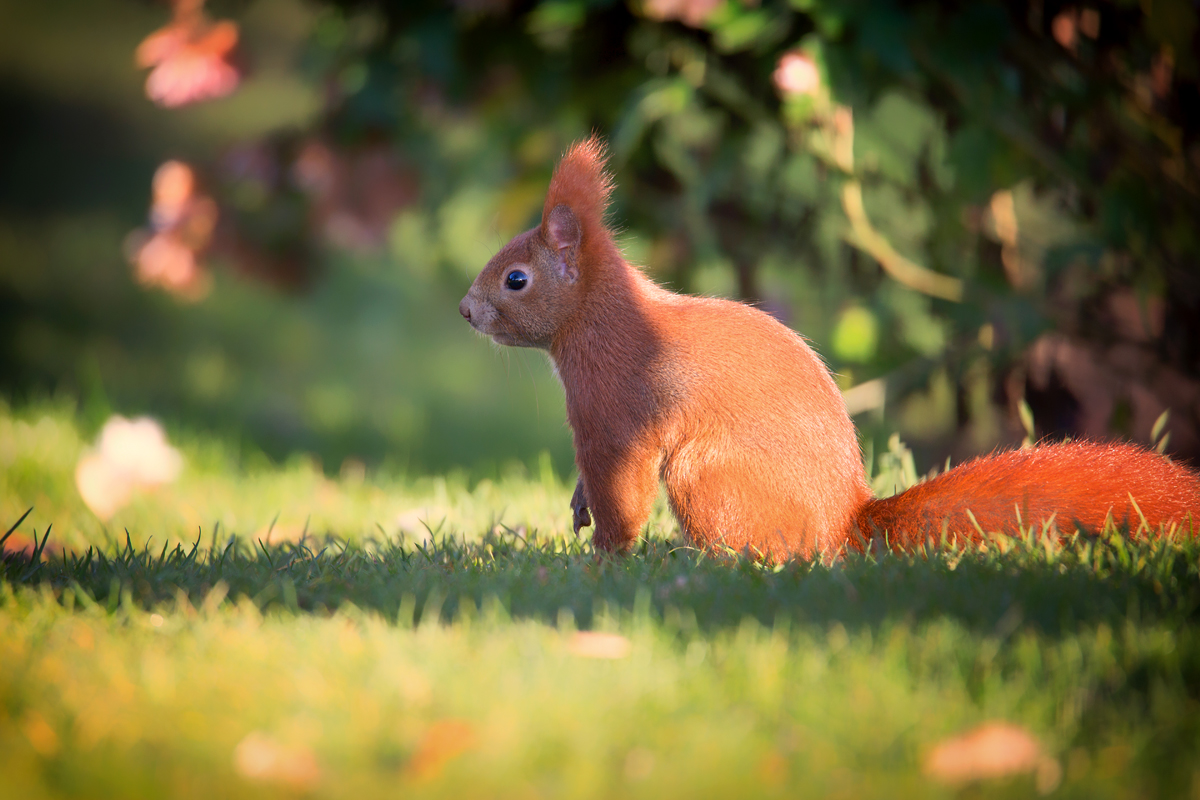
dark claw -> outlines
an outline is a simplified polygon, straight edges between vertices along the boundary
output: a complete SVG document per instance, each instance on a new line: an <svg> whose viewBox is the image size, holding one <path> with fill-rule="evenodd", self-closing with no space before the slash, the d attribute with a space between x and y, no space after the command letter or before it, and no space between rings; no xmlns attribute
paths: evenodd
<svg viewBox="0 0 1200 800"><path fill-rule="evenodd" d="M592 525L592 520L585 495L584 495L582 483L580 481L577 486L571 501L571 505L573 517L573 527L574 533L578 536L581 529Z"/></svg>
<svg viewBox="0 0 1200 800"><path fill-rule="evenodd" d="M587 506L573 508L573 527L575 535L579 535L581 529L590 526L592 523L591 515Z"/></svg>

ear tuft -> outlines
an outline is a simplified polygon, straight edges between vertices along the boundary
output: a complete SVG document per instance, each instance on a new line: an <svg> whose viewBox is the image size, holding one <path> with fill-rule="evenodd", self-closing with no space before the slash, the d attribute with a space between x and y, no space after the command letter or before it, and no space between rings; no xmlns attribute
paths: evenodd
<svg viewBox="0 0 1200 800"><path fill-rule="evenodd" d="M595 134L588 138L572 145L557 166L548 190L543 211L543 234L548 242L555 241L553 232L555 212L564 205L576 223L578 232L577 249L579 253L593 251L607 242L611 244L611 235L604 224L603 218L613 186L612 178L606 170L607 155L602 140Z"/></svg>

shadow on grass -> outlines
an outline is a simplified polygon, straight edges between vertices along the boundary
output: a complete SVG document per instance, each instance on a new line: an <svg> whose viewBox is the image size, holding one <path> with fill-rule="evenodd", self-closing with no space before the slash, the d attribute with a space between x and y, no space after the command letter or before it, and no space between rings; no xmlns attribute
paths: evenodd
<svg viewBox="0 0 1200 800"><path fill-rule="evenodd" d="M185 597L193 605L247 597L260 607L300 613L328 613L348 603L398 622L454 621L465 608L498 601L509 616L555 622L567 608L579 627L590 627L596 617L629 612L671 615L705 630L734 625L751 616L768 626L786 618L789 624L841 625L848 629L899 621L913 623L949 618L978 633L1004 637L1019 627L1032 626L1052 636L1099 624L1182 624L1200 617L1200 540L1129 541L1118 535L1075 539L1061 546L1033 539L1011 540L985 551L948 548L917 555L852 555L835 564L798 561L770 568L744 558L715 556L660 540L644 540L628 557L597 557L590 545L572 538L546 537L499 529L472 543L434 533L423 542L371 541L359 544L328 537L271 545L234 537L186 546L136 549L129 540L109 553L93 548L82 554L54 550L45 537L31 547L4 552L2 578L10 587L38 587L52 591L63 601L117 607L123 601L147 607Z"/></svg>

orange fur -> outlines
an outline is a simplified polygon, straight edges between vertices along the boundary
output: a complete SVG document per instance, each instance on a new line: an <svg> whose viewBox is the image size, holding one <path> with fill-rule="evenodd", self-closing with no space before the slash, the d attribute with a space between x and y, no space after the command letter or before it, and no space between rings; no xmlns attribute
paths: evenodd
<svg viewBox="0 0 1200 800"><path fill-rule="evenodd" d="M1135 536L1155 533L1176 523L1188 534L1200 533L1200 481L1192 471L1135 445L1074 442L1004 452L975 459L893 497L868 503L856 515L857 532L867 537L885 535L893 547L909 549L930 538L939 540L943 529L951 539L980 540L980 532L1014 531L1019 522L1026 528L1052 525L1059 533L1101 530L1109 519ZM849 545L857 548L859 540L855 535Z"/></svg>
<svg viewBox="0 0 1200 800"><path fill-rule="evenodd" d="M549 189L540 226L516 237L488 262L459 307L474 328L505 345L540 347L549 353L564 388L581 480L572 503L577 529L595 519L594 545L610 552L628 548L644 526L661 480L686 537L696 545L754 552L769 560L837 553L883 534L894 547L909 548L943 532L976 539L976 523L986 531L1012 530L1019 519L1038 526L1052 517L1062 531L1076 524L1095 531L1110 517L1136 531L1144 517L1151 530L1200 515L1200 476L1133 445L1069 444L1015 451L973 461L895 497L873 501L864 476L855 429L827 368L802 337L755 308L731 301L683 296L661 289L622 258L602 220L612 187L601 142L595 136L572 147L557 167ZM525 278L516 289L510 279L517 271Z"/></svg>

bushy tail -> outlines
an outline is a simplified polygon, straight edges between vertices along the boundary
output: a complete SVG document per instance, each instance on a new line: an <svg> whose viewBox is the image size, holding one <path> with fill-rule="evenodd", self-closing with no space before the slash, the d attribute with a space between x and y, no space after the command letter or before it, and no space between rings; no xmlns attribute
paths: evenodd
<svg viewBox="0 0 1200 800"><path fill-rule="evenodd" d="M859 512L849 538L851 548L875 536L885 536L893 548L910 549L930 539L939 542L944 531L952 541L978 541L982 532L1014 534L1019 526L1040 528L1051 520L1061 536L1082 529L1097 533L1109 518L1136 537L1153 536L1174 524L1186 535L1200 535L1200 475L1155 453L1134 445L1075 442L1016 450L978 458L888 499L869 501Z"/></svg>

